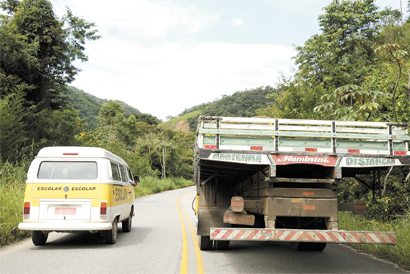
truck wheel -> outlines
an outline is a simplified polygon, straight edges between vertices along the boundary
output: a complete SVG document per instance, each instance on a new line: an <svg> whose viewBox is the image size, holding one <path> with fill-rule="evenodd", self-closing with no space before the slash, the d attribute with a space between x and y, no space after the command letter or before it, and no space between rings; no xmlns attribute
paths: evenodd
<svg viewBox="0 0 410 274"><path fill-rule="evenodd" d="M304 242L290 242L291 246L294 250L301 251L306 251L313 250L313 247L314 243Z"/></svg>
<svg viewBox="0 0 410 274"><path fill-rule="evenodd" d="M198 243L200 250L208 250L212 249L212 247L213 241L210 240L210 236L198 236Z"/></svg>
<svg viewBox="0 0 410 274"><path fill-rule="evenodd" d="M215 249L218 250L227 250L229 247L230 241L215 241Z"/></svg>
<svg viewBox="0 0 410 274"><path fill-rule="evenodd" d="M294 250L303 251L322 251L325 249L326 245L326 243L319 243L301 242L291 242L291 245Z"/></svg>
<svg viewBox="0 0 410 274"><path fill-rule="evenodd" d="M116 242L118 231L117 218L115 218L112 224L112 229L110 230L106 230L105 233L105 240L106 244L115 244Z"/></svg>
<svg viewBox="0 0 410 274"><path fill-rule="evenodd" d="M127 219L123 221L122 222L122 231L125 232L130 232L132 227L132 218L133 212L131 211L128 219Z"/></svg>
<svg viewBox="0 0 410 274"><path fill-rule="evenodd" d="M326 245L326 243L313 243L313 246L312 251L323 251L325 249Z"/></svg>
<svg viewBox="0 0 410 274"><path fill-rule="evenodd" d="M46 243L48 236L48 234L41 233L43 232L41 231L33 231L31 232L32 240L33 244L36 246L40 245L44 245Z"/></svg>

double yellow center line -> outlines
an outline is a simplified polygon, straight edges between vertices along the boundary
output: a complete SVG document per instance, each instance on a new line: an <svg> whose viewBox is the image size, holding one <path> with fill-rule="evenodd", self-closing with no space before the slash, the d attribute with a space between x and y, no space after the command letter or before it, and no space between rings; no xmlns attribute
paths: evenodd
<svg viewBox="0 0 410 274"><path fill-rule="evenodd" d="M183 218L183 214L184 215L189 227L191 234L195 253L196 267L196 273L201 273L205 274L205 270L203 262L202 254L200 250L198 245L197 236L194 228L188 216L182 207L181 202L182 198L189 194L195 191L193 191L184 194L177 199L176 205L178 213L180 217L182 229L183 239L183 245L181 262L180 273L182 274L189 273L189 265L188 261L189 255L188 240L188 235L186 231L185 223Z"/></svg>

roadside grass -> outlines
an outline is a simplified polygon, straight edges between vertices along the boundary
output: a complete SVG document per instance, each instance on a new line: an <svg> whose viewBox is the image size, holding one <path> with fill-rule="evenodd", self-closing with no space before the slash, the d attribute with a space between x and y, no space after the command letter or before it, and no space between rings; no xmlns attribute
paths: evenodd
<svg viewBox="0 0 410 274"><path fill-rule="evenodd" d="M155 177L141 177L139 182L136 187L134 187L135 196L140 197L161 192L169 190L172 190L185 187L192 185L192 180L187 180L183 178L173 178L159 179Z"/></svg>
<svg viewBox="0 0 410 274"><path fill-rule="evenodd" d="M18 224L22 221L22 214L26 177L28 165L24 163L18 166L16 166L6 162L0 167L0 208L0 241L2 246L9 243L15 242L30 235L30 231L22 231L17 228Z"/></svg>
<svg viewBox="0 0 410 274"><path fill-rule="evenodd" d="M377 257L394 263L398 265L403 269L410 270L410 222L408 218L401 218L387 223L383 223L372 220L371 221L367 220L362 216L355 215L350 212L339 212L339 230L364 231L392 231L396 232L397 245L361 244L348 245L354 249L362 251L369 254L372 254Z"/></svg>

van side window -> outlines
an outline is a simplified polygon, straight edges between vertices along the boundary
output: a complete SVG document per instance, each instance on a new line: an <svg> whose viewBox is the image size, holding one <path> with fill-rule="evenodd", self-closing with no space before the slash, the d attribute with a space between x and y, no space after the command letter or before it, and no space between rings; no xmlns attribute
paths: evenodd
<svg viewBox="0 0 410 274"><path fill-rule="evenodd" d="M134 183L133 176L133 175L130 169L127 169L128 177L128 181L131 185L132 184Z"/></svg>
<svg viewBox="0 0 410 274"><path fill-rule="evenodd" d="M120 166L121 177L123 182L127 182L127 180L126 167L122 166Z"/></svg>
<svg viewBox="0 0 410 274"><path fill-rule="evenodd" d="M120 181L121 181L119 172L118 167L118 165L116 163L110 162L111 165L112 175L113 180Z"/></svg>

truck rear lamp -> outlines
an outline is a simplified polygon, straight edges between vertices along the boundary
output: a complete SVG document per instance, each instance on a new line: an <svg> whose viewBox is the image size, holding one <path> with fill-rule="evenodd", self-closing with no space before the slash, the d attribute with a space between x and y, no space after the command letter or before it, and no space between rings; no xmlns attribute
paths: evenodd
<svg viewBox="0 0 410 274"><path fill-rule="evenodd" d="M107 210L107 202L103 201L100 204L100 218L104 219L106 218Z"/></svg>
<svg viewBox="0 0 410 274"><path fill-rule="evenodd" d="M30 211L31 205L30 201L26 201L24 202L23 213L23 218L26 219L30 218Z"/></svg>
<svg viewBox="0 0 410 274"><path fill-rule="evenodd" d="M78 153L63 153L63 155L78 155Z"/></svg>
<svg viewBox="0 0 410 274"><path fill-rule="evenodd" d="M244 211L244 201L243 197L239 196L233 196L231 200L231 210L234 212L240 212Z"/></svg>

